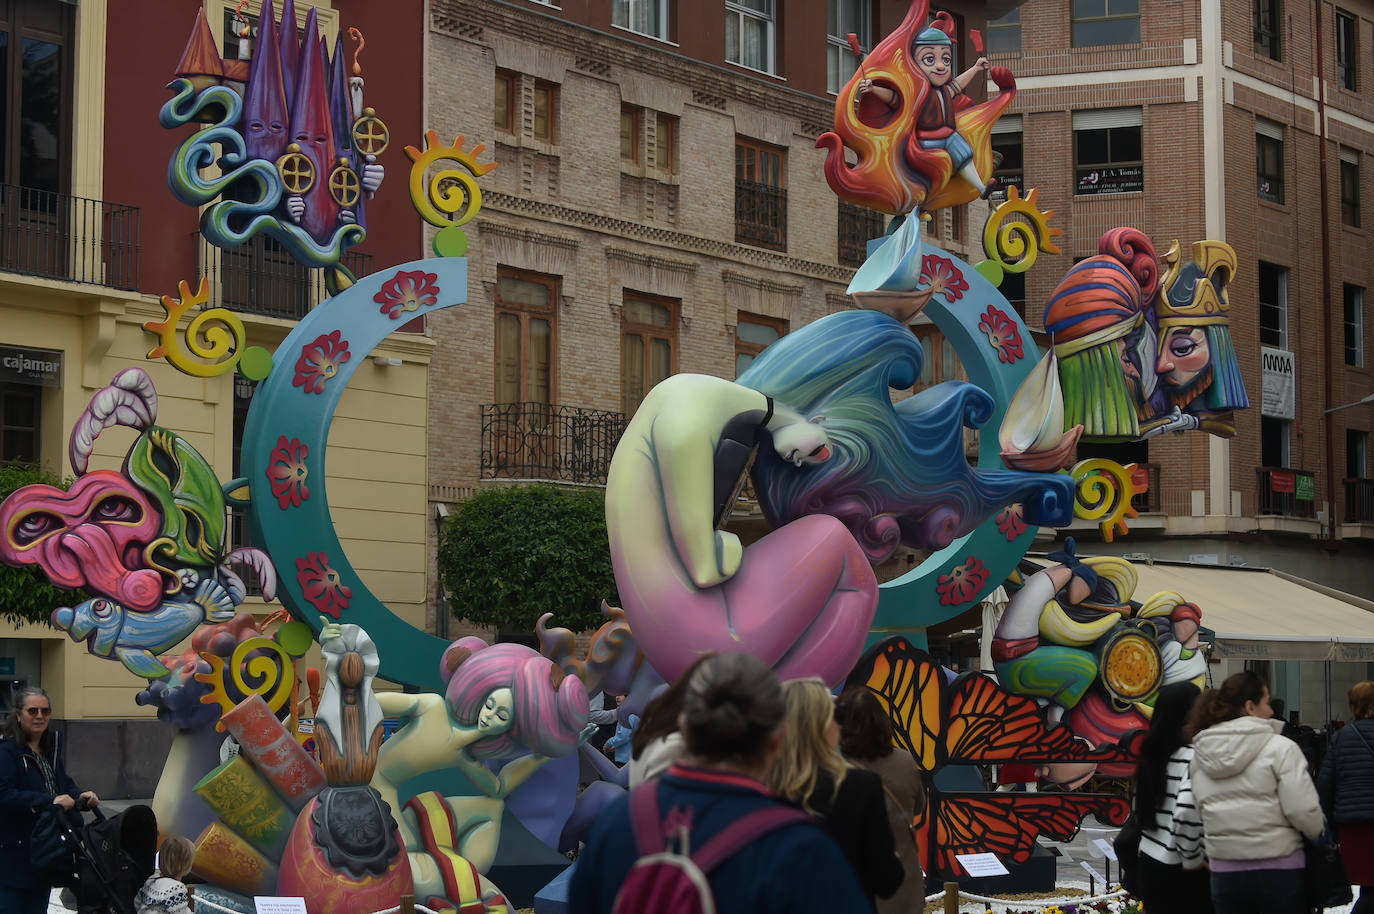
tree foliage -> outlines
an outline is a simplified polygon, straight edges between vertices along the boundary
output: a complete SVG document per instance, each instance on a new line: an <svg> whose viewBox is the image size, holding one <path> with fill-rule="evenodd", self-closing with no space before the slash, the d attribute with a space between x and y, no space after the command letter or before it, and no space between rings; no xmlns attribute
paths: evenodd
<svg viewBox="0 0 1374 914"><path fill-rule="evenodd" d="M15 624L26 622L46 625L53 610L60 606L74 606L89 598L84 592L54 587L35 565L15 569L0 562L0 618ZM0 464L0 502L16 490L30 484L46 484L64 490L70 487L70 480L64 481L40 467L20 464Z"/></svg>
<svg viewBox="0 0 1374 914"><path fill-rule="evenodd" d="M553 623L577 631L593 629L605 621L599 609L602 600L618 605L605 521L604 493L598 489L575 489L546 485L488 487L460 506L441 531L437 560L439 573L454 615L481 625L493 625L512 631L532 631L540 614L553 612Z"/></svg>

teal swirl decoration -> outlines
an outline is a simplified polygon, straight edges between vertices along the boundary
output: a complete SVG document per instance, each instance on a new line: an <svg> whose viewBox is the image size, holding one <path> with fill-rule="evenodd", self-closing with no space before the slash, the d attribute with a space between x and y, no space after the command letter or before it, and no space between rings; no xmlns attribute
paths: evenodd
<svg viewBox="0 0 1374 914"><path fill-rule="evenodd" d="M243 103L240 95L223 86L213 86L197 92L189 79L180 78L170 83L174 94L161 109L158 120L164 128L173 129L214 116L219 118L212 126L191 134L176 150L168 165L168 185L182 203L199 207L210 203L201 216L201 233L213 246L228 248L243 244L260 232L281 243L297 261L313 269L335 266L345 250L363 241L367 231L355 222L338 226L323 246L301 227L276 215L285 191L274 162L247 158L245 143L237 125L241 122ZM233 184L242 190L244 181L251 182L254 200L215 200ZM217 178L205 179L199 171L217 164L223 173ZM231 222L245 226L237 231L231 228Z"/></svg>

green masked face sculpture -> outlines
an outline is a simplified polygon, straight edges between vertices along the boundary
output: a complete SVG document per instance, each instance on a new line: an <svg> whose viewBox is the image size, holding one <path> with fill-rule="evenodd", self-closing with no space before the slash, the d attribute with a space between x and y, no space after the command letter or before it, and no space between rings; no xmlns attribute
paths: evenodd
<svg viewBox="0 0 1374 914"><path fill-rule="evenodd" d="M226 508L221 486L214 472L201 455L184 438L155 425L137 440L126 459L125 472L160 508L164 521L162 535L170 544L158 553L160 558L190 565L214 565L224 540Z"/></svg>

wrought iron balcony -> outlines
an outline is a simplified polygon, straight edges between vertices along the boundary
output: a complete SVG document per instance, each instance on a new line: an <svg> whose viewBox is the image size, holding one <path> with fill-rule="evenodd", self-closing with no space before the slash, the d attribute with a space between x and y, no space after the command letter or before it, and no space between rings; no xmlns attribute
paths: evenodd
<svg viewBox="0 0 1374 914"><path fill-rule="evenodd" d="M867 256L867 243L872 239L882 237L885 229L885 217L882 213L841 200L839 204L838 217L838 260L843 265L857 267L862 265Z"/></svg>
<svg viewBox="0 0 1374 914"><path fill-rule="evenodd" d="M240 312L298 321L327 296L322 270L309 268L299 263L274 240L259 233L244 244L223 250L201 240L201 263L209 281L211 292L210 305L227 307ZM372 256L348 250L340 262L358 278L371 273Z"/></svg>
<svg viewBox="0 0 1374 914"><path fill-rule="evenodd" d="M623 413L531 402L482 404L481 459L480 478L530 479L604 485L610 461L626 425Z"/></svg>
<svg viewBox="0 0 1374 914"><path fill-rule="evenodd" d="M1311 519L1316 518L1314 477L1313 473L1284 468L1262 467L1257 469L1258 480L1257 501L1257 515L1271 515Z"/></svg>
<svg viewBox="0 0 1374 914"><path fill-rule="evenodd" d="M31 276L85 283L132 291L137 291L140 238L140 210L135 207L9 184L0 184L0 270Z"/></svg>
<svg viewBox="0 0 1374 914"><path fill-rule="evenodd" d="M785 188L736 178L735 184L735 217L737 242L781 250L785 250L787 233L787 192Z"/></svg>
<svg viewBox="0 0 1374 914"><path fill-rule="evenodd" d="M1343 522L1349 524L1374 524L1374 479L1362 478L1348 478L1343 481L1345 496L1345 510Z"/></svg>

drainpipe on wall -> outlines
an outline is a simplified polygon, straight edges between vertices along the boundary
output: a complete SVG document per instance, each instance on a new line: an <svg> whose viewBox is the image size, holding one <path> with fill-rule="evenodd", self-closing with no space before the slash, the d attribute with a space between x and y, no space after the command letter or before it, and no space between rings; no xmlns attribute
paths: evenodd
<svg viewBox="0 0 1374 914"><path fill-rule="evenodd" d="M1329 219L1326 112L1325 107L1324 50L1322 15L1322 0L1315 3L1316 29L1316 54L1319 157L1319 180L1321 235L1321 298L1323 309L1324 409L1329 409L1333 403L1334 367L1330 261L1331 255ZM1336 539L1335 530L1336 498L1333 423L1328 414L1323 414L1326 488L1327 492L1326 529L1327 548L1334 548Z"/></svg>

